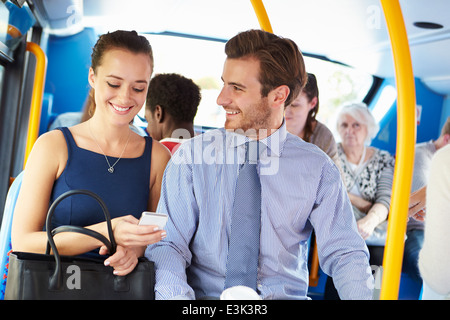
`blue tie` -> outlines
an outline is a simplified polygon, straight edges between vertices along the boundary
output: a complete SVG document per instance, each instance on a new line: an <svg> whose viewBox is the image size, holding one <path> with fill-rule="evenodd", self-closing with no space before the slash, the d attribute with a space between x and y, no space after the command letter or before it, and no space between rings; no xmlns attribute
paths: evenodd
<svg viewBox="0 0 450 320"><path fill-rule="evenodd" d="M246 150L245 161L240 169L236 185L236 190L232 218L231 227L225 284L225 288L240 285L246 286L256 290L259 253L261 214L261 186L259 177L256 168L259 151L259 145L257 141L246 142Z"/></svg>

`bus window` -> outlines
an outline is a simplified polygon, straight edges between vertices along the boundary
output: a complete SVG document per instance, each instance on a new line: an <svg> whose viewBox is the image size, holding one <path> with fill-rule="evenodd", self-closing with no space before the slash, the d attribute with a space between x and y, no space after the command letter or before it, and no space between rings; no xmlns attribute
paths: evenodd
<svg viewBox="0 0 450 320"><path fill-rule="evenodd" d="M397 97L397 90L392 85L388 85L383 88L383 89L378 100L373 108L372 113L374 116L377 122L380 122L392 106L394 103Z"/></svg>
<svg viewBox="0 0 450 320"><path fill-rule="evenodd" d="M225 40L218 39L216 41L197 39L186 37L155 34L146 34L152 46L155 60L154 75L160 73L179 73L193 80L201 89L202 97L197 114L194 120L194 125L198 127L223 127L225 120L225 114L222 108L216 104L216 100L222 87L221 73L226 56L224 52ZM304 55L307 71L315 74L318 80L320 99L320 107L318 119L333 128L333 116L338 108L343 104L356 101L362 101L373 83L373 77L369 74L344 65ZM145 122L138 121L144 119L145 110L143 107L136 122L140 126L146 126Z"/></svg>
<svg viewBox="0 0 450 320"><path fill-rule="evenodd" d="M160 73L178 73L193 80L201 89L202 98L194 121L194 125L200 127L222 127L225 120L225 114L222 109L216 104L216 99L222 87L222 82L221 78L223 65L225 59L224 46L224 42L220 41L214 41L175 36L148 34L146 36L152 45L155 63L153 75ZM145 109L144 107L139 114L140 119L144 119ZM145 126L145 123L139 123L139 118L135 120L135 125Z"/></svg>

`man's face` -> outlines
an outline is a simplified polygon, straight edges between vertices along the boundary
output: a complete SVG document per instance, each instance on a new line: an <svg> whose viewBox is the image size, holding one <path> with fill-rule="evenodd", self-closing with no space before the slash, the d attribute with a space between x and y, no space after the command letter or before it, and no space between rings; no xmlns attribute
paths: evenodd
<svg viewBox="0 0 450 320"><path fill-rule="evenodd" d="M228 59L225 61L222 78L224 85L217 99L217 103L223 107L226 112L225 130L236 130L240 129L245 132L250 129L257 130L271 128L271 109L269 105L267 97L261 97L261 84L259 80L260 65L259 61L253 58L241 58L237 59Z"/></svg>

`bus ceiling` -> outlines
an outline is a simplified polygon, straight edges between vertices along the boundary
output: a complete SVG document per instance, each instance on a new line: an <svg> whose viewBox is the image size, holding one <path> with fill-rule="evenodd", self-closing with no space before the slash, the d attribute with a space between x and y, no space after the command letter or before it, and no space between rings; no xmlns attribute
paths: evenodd
<svg viewBox="0 0 450 320"><path fill-rule="evenodd" d="M214 40L227 40L238 32L254 28L261 28L251 1L233 0L221 1L199 0L194 1L162 0L145 1L139 0L130 0L125 2L120 0L34 0L28 1L41 26L50 34L65 36L72 35L87 27L95 28L100 33L117 29L133 29L143 33L168 33ZM303 1L281 0L263 0L264 6L268 14L274 33L293 39L305 53L340 62L363 70L379 78L394 77L394 66L384 14L379 0L325 0ZM419 0L400 0L409 42L415 78L420 78L432 90L442 95L447 95L450 91L450 62L445 53L450 51L450 31L447 14L450 10L450 1L440 0L425 1Z"/></svg>

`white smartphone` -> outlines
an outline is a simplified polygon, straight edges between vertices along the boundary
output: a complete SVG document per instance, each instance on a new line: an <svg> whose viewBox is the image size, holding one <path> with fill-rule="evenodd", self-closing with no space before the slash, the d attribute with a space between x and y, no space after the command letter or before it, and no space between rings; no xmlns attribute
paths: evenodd
<svg viewBox="0 0 450 320"><path fill-rule="evenodd" d="M168 215L163 213L150 212L146 211L144 212L143 212L139 221L139 225L154 225L158 226L161 230L164 229L168 219Z"/></svg>

